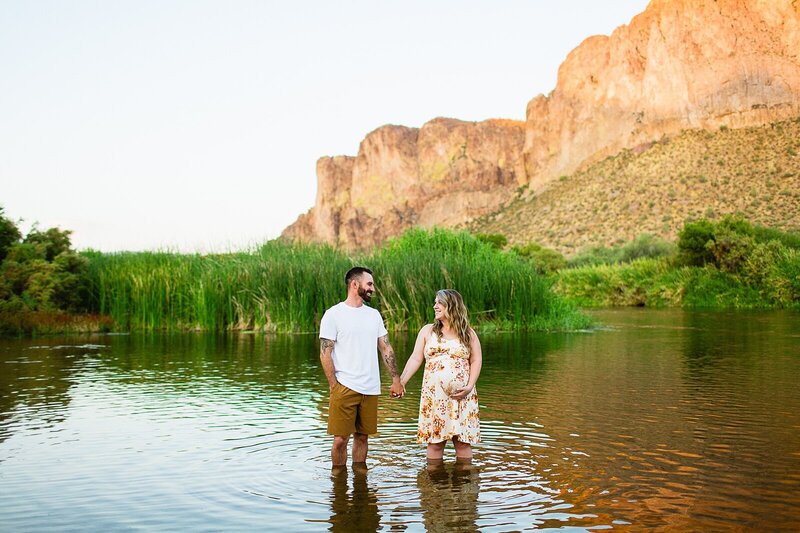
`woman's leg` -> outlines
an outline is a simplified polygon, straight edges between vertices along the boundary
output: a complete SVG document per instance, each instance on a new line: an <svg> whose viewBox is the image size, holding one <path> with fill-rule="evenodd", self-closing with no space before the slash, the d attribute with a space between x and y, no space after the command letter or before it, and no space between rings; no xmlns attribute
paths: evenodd
<svg viewBox="0 0 800 533"><path fill-rule="evenodd" d="M439 461L443 459L443 452L445 447L446 441L438 443L429 443L427 446L427 457L428 461Z"/></svg>
<svg viewBox="0 0 800 533"><path fill-rule="evenodd" d="M462 460L466 461L472 459L473 455L472 449L470 443L461 442L457 437L453 437L453 441L456 453L456 460Z"/></svg>

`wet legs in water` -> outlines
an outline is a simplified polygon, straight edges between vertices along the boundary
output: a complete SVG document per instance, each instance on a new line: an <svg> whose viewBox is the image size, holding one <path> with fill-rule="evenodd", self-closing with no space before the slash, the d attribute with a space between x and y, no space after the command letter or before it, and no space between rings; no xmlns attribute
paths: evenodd
<svg viewBox="0 0 800 533"><path fill-rule="evenodd" d="M473 455L471 445L468 443L461 442L457 437L453 437L453 443L455 448L457 461L463 461L467 462L472 460ZM429 462L439 462L443 460L443 455L446 441L438 443L430 443L427 447L427 458Z"/></svg>
<svg viewBox="0 0 800 533"><path fill-rule="evenodd" d="M331 451L331 460L333 466L341 466L346 464L347 460L347 447L350 437L349 435L345 436L335 435ZM366 460L368 449L368 435L360 433L353 433L353 463L364 464Z"/></svg>

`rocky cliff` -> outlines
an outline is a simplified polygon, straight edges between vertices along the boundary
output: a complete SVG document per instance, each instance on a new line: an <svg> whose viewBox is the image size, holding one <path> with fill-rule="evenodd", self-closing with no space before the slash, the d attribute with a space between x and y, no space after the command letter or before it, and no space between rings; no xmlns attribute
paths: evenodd
<svg viewBox="0 0 800 533"><path fill-rule="evenodd" d="M283 233L286 237L354 247L371 246L414 225L456 226L501 207L519 185L528 185L536 192L560 176L569 174L624 148L635 147L686 129L717 129L722 125L732 128L763 124L800 114L800 2L791 0L653 0L644 12L608 36L591 36L570 53L559 69L557 86L549 96L538 96L528 104L525 123L499 120L471 123L438 118L417 129L389 125L373 131L363 140L357 157L322 158L318 163L318 191L316 205Z"/></svg>
<svg viewBox="0 0 800 533"><path fill-rule="evenodd" d="M532 186L539 187L555 177L573 172L582 166L619 151L689 128L715 129L722 125L737 127L761 124L800 114L800 2L789 0L653 0L644 12L608 36L591 36L569 54L559 70L557 86L551 95L537 97L528 104L524 155L526 175Z"/></svg>
<svg viewBox="0 0 800 533"><path fill-rule="evenodd" d="M489 120L476 123L438 117L418 129L399 126L384 126L368 134L361 144L357 157L323 157L317 161L318 188L315 206L284 231L283 236L293 239L319 241L351 248L360 248L377 244L413 226L431 227L435 225L455 226L495 210L524 182L521 156L525 134L523 121Z"/></svg>

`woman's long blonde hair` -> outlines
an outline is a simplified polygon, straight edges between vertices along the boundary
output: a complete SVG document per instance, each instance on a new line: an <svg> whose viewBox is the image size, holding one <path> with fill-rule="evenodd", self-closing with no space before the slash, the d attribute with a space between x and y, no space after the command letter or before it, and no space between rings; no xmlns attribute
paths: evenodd
<svg viewBox="0 0 800 533"><path fill-rule="evenodd" d="M436 299L444 308L444 315L448 319L450 326L456 333L459 339L464 346L469 349L471 340L469 319L467 310L462 297L457 291L450 289L443 289L436 292ZM435 319L433 326L433 332L441 339L443 324L441 320Z"/></svg>

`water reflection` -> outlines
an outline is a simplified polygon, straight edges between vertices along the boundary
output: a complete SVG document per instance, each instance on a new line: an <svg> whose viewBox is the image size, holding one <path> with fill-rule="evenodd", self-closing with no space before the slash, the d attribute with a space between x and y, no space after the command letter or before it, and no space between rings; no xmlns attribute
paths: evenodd
<svg viewBox="0 0 800 533"><path fill-rule="evenodd" d="M480 491L480 477L478 468L470 463L458 461L453 464L438 462L428 465L419 471L416 479L425 529L429 532L447 531L452 532L471 532L478 531L478 499Z"/></svg>
<svg viewBox="0 0 800 533"><path fill-rule="evenodd" d="M330 500L331 504L331 514L329 531L342 533L363 532L367 533L377 531L380 527L381 520L378 508L377 490L368 484L368 469L366 465L353 464L352 469L352 491L348 483L348 467L335 467L331 469L332 492Z"/></svg>
<svg viewBox="0 0 800 533"><path fill-rule="evenodd" d="M800 317L795 313L721 313L625 310L602 312L600 319L611 327L590 333L483 335L484 367L479 384L483 443L475 448L475 469L463 469L449 460L441 469L422 467L425 449L414 442L421 377L411 382L405 400L379 402L379 434L370 442L369 471L349 469L342 476L330 471L330 438L325 431L328 386L320 368L316 336L222 335L140 335L2 342L0 346L0 523L10 530L78 530L87 523L99 530L259 530L294 531L459 530L504 531L534 528L670 528L676 530L800 530ZM414 339L392 338L402 363Z"/></svg>
<svg viewBox="0 0 800 533"><path fill-rule="evenodd" d="M0 443L8 438L13 431L25 428L43 430L63 422L70 400L70 390L78 380L77 376L103 345L78 342L74 339L54 339L46 344L28 341L3 341L3 353L0 361Z"/></svg>

